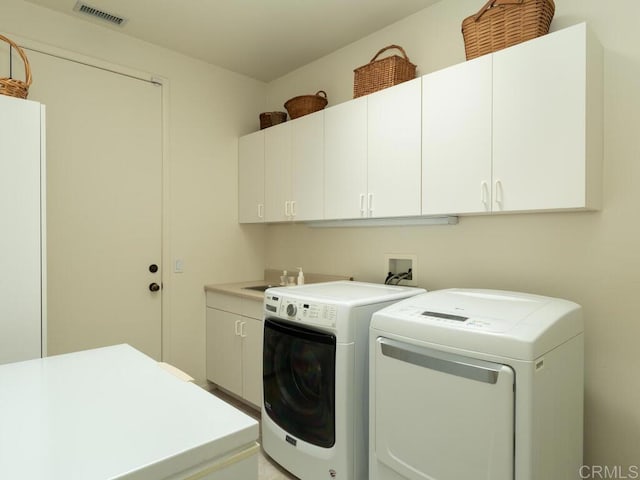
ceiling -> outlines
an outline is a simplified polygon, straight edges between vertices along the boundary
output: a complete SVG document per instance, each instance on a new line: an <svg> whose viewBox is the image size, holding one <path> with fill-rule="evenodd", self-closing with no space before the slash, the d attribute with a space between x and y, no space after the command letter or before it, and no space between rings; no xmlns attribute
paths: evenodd
<svg viewBox="0 0 640 480"><path fill-rule="evenodd" d="M126 18L126 22L119 26L73 10L78 0L26 0L32 3L73 16L80 21L89 21L123 33L185 54L265 82L270 81L435 3L440 0L81 0L87 5L103 12Z"/></svg>

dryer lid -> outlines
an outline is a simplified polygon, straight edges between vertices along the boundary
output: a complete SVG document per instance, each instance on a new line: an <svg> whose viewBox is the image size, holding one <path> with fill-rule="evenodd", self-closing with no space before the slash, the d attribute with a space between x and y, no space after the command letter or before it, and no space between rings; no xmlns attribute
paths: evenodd
<svg viewBox="0 0 640 480"><path fill-rule="evenodd" d="M489 353L501 353L515 358L530 359L553 348L583 331L581 307L575 303L562 299L509 291L469 289L448 289L422 294L392 305L373 314L372 328L392 332L411 338ZM500 352L487 351L493 349Z"/></svg>

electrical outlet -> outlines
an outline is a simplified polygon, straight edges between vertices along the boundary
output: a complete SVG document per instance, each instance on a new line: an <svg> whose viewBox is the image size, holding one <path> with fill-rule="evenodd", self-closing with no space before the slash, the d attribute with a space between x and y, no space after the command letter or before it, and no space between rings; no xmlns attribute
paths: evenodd
<svg viewBox="0 0 640 480"><path fill-rule="evenodd" d="M418 286L417 265L417 255L409 254L385 254L385 272L384 270L385 279L389 278L389 284L396 284L410 286Z"/></svg>

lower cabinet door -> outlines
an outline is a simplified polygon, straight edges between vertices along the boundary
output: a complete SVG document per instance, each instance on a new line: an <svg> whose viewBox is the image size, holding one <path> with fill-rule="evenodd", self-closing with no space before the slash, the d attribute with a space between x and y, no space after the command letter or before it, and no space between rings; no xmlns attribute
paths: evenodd
<svg viewBox="0 0 640 480"><path fill-rule="evenodd" d="M263 325L261 320L246 317L242 317L241 333L243 342L242 349L242 359L243 371L242 380L243 398L255 405L260 407L262 403L262 357Z"/></svg>
<svg viewBox="0 0 640 480"><path fill-rule="evenodd" d="M239 315L207 307L207 326L206 331L207 349L206 372L208 380L225 389L237 395L242 396L242 344L241 329L243 317Z"/></svg>

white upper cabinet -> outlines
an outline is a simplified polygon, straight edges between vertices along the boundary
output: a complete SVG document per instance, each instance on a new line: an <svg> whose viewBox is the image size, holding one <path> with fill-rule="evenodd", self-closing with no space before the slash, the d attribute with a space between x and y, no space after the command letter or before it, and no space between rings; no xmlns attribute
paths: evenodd
<svg viewBox="0 0 640 480"><path fill-rule="evenodd" d="M421 188L421 79L419 78L375 93L368 96L368 111L367 215L373 217L420 216Z"/></svg>
<svg viewBox="0 0 640 480"><path fill-rule="evenodd" d="M417 79L333 107L325 111L325 219L377 218L420 215L421 131L421 80Z"/></svg>
<svg viewBox="0 0 640 480"><path fill-rule="evenodd" d="M494 188L493 211L510 211L599 208L601 194L602 124L602 49L583 23L495 53L493 61L493 176Z"/></svg>
<svg viewBox="0 0 640 480"><path fill-rule="evenodd" d="M299 220L315 220L323 218L323 146L324 112L316 112L294 120L265 129L265 222L277 222Z"/></svg>
<svg viewBox="0 0 640 480"><path fill-rule="evenodd" d="M259 131L239 138L239 143L238 148L239 152L238 171L238 215L240 223L259 223L264 222L264 176L265 172L264 159L264 131Z"/></svg>
<svg viewBox="0 0 640 480"><path fill-rule="evenodd" d="M241 221L261 221L262 213L266 222L358 219L559 210L600 209L603 147L603 50L586 25L582 23L415 79L264 130L264 210L260 206L260 141L248 138L240 143ZM244 178L246 169L256 168L256 185ZM242 166L255 156L255 166Z"/></svg>
<svg viewBox="0 0 640 480"><path fill-rule="evenodd" d="M264 129L265 135L265 222L278 222L290 220L291 214L291 122L286 122Z"/></svg>
<svg viewBox="0 0 640 480"><path fill-rule="evenodd" d="M365 217L367 213L366 206L367 184L367 96L334 106L325 110L325 156L324 211L326 219L347 219Z"/></svg>
<svg viewBox="0 0 640 480"><path fill-rule="evenodd" d="M423 77L423 186L422 215L532 211L599 208L601 192L602 124L602 50L584 24L580 24Z"/></svg>
<svg viewBox="0 0 640 480"><path fill-rule="evenodd" d="M292 220L301 221L322 219L324 204L323 200L324 190L324 112L320 111L303 116L291 123L292 127L292 171L291 200L290 211Z"/></svg>
<svg viewBox="0 0 640 480"><path fill-rule="evenodd" d="M422 157L422 215L476 213L491 211L492 101L492 55L487 55L422 77Z"/></svg>

